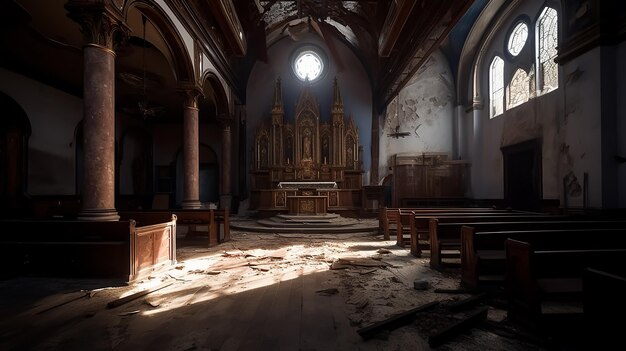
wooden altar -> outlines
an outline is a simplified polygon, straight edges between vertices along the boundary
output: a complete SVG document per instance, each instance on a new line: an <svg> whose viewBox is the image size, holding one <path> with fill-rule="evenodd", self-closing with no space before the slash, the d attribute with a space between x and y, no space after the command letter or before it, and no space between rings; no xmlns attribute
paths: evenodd
<svg viewBox="0 0 626 351"><path fill-rule="evenodd" d="M290 206L303 201L299 196L311 196L316 212L321 209L320 201L325 202L325 208L331 212L357 213L362 208L361 189L363 172L361 156L362 148L359 144L358 130L353 120L345 118L343 104L336 78L333 85L333 97L330 121L324 122L320 121L319 105L306 84L297 102L293 122L286 121L282 97L280 77L276 82L273 107L271 113L271 120L262 122L255 135L254 155L251 176L251 190L250 209L270 212L301 211ZM331 182L333 187L327 187ZM306 202L307 206L312 203Z"/></svg>

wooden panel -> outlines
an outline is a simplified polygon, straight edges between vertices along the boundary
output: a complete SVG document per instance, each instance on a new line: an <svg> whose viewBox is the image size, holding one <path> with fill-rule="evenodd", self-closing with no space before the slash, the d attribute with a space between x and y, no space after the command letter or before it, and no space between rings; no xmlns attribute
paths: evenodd
<svg viewBox="0 0 626 351"><path fill-rule="evenodd" d="M138 273L152 266L154 262L154 245L152 232L147 234L137 236L136 241L136 258L135 263Z"/></svg>
<svg viewBox="0 0 626 351"><path fill-rule="evenodd" d="M396 156L392 158L394 179L393 180L393 204L397 207L407 203L414 199L463 198L467 190L467 185L469 182L469 163L462 161L448 161L446 154L421 154L410 156Z"/></svg>

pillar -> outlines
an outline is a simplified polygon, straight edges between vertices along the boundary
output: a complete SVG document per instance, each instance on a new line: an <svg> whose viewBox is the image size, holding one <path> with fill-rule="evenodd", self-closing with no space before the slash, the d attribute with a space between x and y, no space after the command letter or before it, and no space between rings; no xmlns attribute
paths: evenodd
<svg viewBox="0 0 626 351"><path fill-rule="evenodd" d="M122 16L118 9L101 2L70 1L66 6L69 12L69 17L79 23L84 36L83 59L84 80L83 85L84 177L84 187L82 191L82 208L78 218L82 220L99 221L119 220L115 205L115 59L114 44L127 33L127 28L124 26Z"/></svg>
<svg viewBox="0 0 626 351"><path fill-rule="evenodd" d="M198 113L199 115L198 102L199 92L194 89L183 91L184 98L183 145L183 166L184 170L183 183L183 196L182 207L185 209L196 209L201 207L201 203L199 197L199 122Z"/></svg>
<svg viewBox="0 0 626 351"><path fill-rule="evenodd" d="M222 165L221 169L222 171L221 178L220 209L230 209L232 197L231 184L232 171L231 158L231 151L232 147L231 142L231 131L232 117L227 113L223 113L219 115L219 120L222 127Z"/></svg>

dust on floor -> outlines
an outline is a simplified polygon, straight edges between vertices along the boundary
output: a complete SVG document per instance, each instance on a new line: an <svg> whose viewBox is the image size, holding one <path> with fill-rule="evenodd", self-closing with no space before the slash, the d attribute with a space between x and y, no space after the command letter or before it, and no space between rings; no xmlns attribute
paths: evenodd
<svg viewBox="0 0 626 351"><path fill-rule="evenodd" d="M263 234L233 231L231 241L208 249L204 238L178 239L177 264L174 268L129 286L109 285L105 282L64 279L20 278L0 282L3 320L0 324L0 349L111 349L242 350L289 349L312 350L430 350L428 338L465 317L466 312L449 313L441 306L470 297L470 295L438 293L438 289L459 289L458 270L436 271L429 267L427 258L414 258L406 248L397 247L394 241L384 241L382 237L363 234ZM484 328L472 328L443 343L437 350L538 350L537 346L513 337L505 337ZM434 301L441 302L437 308L391 330L378 332L366 339L358 335L357 330ZM499 324L507 314L500 309L488 307L487 320ZM333 328L318 328L315 321L317 314L329 314ZM296 322L301 324L299 335L279 330ZM292 305L300 309L301 318L294 322L290 318ZM294 302L280 302L293 299L294 290L302 295ZM260 317L257 313L277 313L275 317ZM416 281L422 284L421 291L413 288ZM138 296L130 301L120 300L126 296ZM120 302L119 306L106 308L112 302Z"/></svg>

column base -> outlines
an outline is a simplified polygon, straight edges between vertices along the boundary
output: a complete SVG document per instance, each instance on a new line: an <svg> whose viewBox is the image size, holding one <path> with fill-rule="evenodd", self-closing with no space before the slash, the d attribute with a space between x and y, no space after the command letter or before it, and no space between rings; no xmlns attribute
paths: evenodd
<svg viewBox="0 0 626 351"><path fill-rule="evenodd" d="M83 209L78 215L77 219L87 221L119 221L120 217L115 209Z"/></svg>
<svg viewBox="0 0 626 351"><path fill-rule="evenodd" d="M201 207L201 202L198 200L186 200L182 201L181 205L183 209L200 209Z"/></svg>
<svg viewBox="0 0 626 351"><path fill-rule="evenodd" d="M227 209L230 211L231 209L232 195L228 194L224 195L220 195L220 209Z"/></svg>

